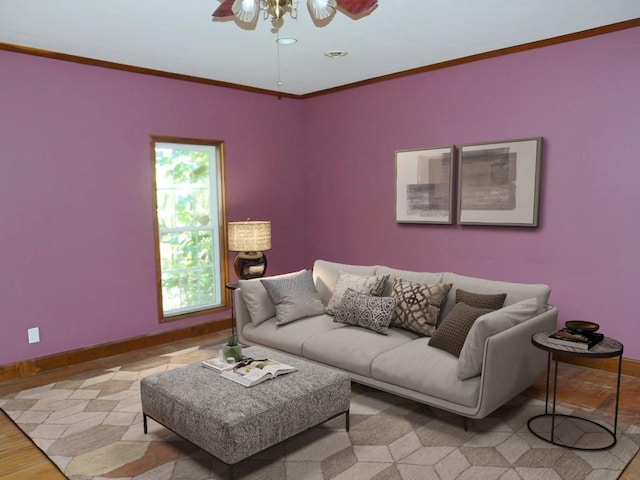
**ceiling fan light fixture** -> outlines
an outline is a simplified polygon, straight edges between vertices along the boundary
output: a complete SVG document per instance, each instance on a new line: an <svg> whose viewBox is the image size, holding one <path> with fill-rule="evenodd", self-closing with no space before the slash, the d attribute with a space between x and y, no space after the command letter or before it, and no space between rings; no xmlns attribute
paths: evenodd
<svg viewBox="0 0 640 480"><path fill-rule="evenodd" d="M311 15L316 20L324 20L328 18L334 14L337 4L336 0L307 0L307 5Z"/></svg>
<svg viewBox="0 0 640 480"><path fill-rule="evenodd" d="M236 18L240 21L246 23L252 23L256 21L260 9L259 0L235 0L232 7L232 11Z"/></svg>
<svg viewBox="0 0 640 480"><path fill-rule="evenodd" d="M295 7L290 0L266 0L264 8L267 16L271 16L273 21L277 20L282 19L285 13L289 13L294 19L297 12Z"/></svg>
<svg viewBox="0 0 640 480"><path fill-rule="evenodd" d="M263 11L265 20L270 19L273 26L272 32L277 32L284 22L284 17L287 12L293 19L297 19L297 12L298 0L219 0L221 3L211 16L213 20L234 17L239 23L252 24L256 22L259 12ZM377 7L378 0L307 0L308 9L316 25L321 27L330 22L338 7L349 15L365 14Z"/></svg>

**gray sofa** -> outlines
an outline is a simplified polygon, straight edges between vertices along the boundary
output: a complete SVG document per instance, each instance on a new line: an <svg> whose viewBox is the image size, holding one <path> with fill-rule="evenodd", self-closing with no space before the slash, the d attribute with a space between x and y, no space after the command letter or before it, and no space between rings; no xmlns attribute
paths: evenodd
<svg viewBox="0 0 640 480"><path fill-rule="evenodd" d="M333 367L348 373L353 381L401 396L470 418L483 418L541 378L546 370L546 354L532 346L530 339L533 333L556 328L557 308L548 304L550 289L546 285L512 283L488 280L449 273L412 272L381 266L357 266L317 260L313 268L313 282L321 302L326 306L331 298L340 271L356 275L389 275L383 296L390 296L392 279L399 278L422 284L451 283L452 287L442 305L438 320L438 326L454 307L457 289L480 294L507 293L503 308L477 319L468 334L460 357L429 345L430 337L392 326L387 336L368 329L336 322L332 316L322 313L280 325L274 315L272 299L258 279L241 282L241 288L234 292L237 327L240 341L247 345L261 345L321 364ZM470 358L477 363L477 374L468 368ZM467 372L461 376L461 367Z"/></svg>

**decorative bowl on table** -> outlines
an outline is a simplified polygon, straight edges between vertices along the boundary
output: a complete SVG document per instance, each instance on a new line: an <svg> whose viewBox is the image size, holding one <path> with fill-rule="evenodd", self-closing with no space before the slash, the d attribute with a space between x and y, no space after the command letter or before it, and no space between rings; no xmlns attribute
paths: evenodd
<svg viewBox="0 0 640 480"><path fill-rule="evenodd" d="M577 333L596 332L600 328L599 324L592 322L577 320L572 320L565 323L566 328Z"/></svg>

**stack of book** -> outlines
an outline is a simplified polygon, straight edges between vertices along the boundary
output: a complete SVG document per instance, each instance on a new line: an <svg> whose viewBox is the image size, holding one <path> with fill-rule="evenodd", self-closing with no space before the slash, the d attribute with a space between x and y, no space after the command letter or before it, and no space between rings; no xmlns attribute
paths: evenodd
<svg viewBox="0 0 640 480"><path fill-rule="evenodd" d="M588 350L589 349L604 339L604 335L599 333L585 331L577 332L568 328L564 328L549 335L548 342L553 344L576 348L584 350Z"/></svg>

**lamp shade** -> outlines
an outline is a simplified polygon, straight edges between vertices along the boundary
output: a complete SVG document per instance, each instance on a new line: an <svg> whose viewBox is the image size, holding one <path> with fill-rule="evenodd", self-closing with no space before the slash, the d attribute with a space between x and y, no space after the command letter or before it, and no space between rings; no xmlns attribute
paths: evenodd
<svg viewBox="0 0 640 480"><path fill-rule="evenodd" d="M271 249L271 222L267 221L247 221L241 222L230 222L227 224L228 248L230 251L241 252L259 252L266 251Z"/></svg>

